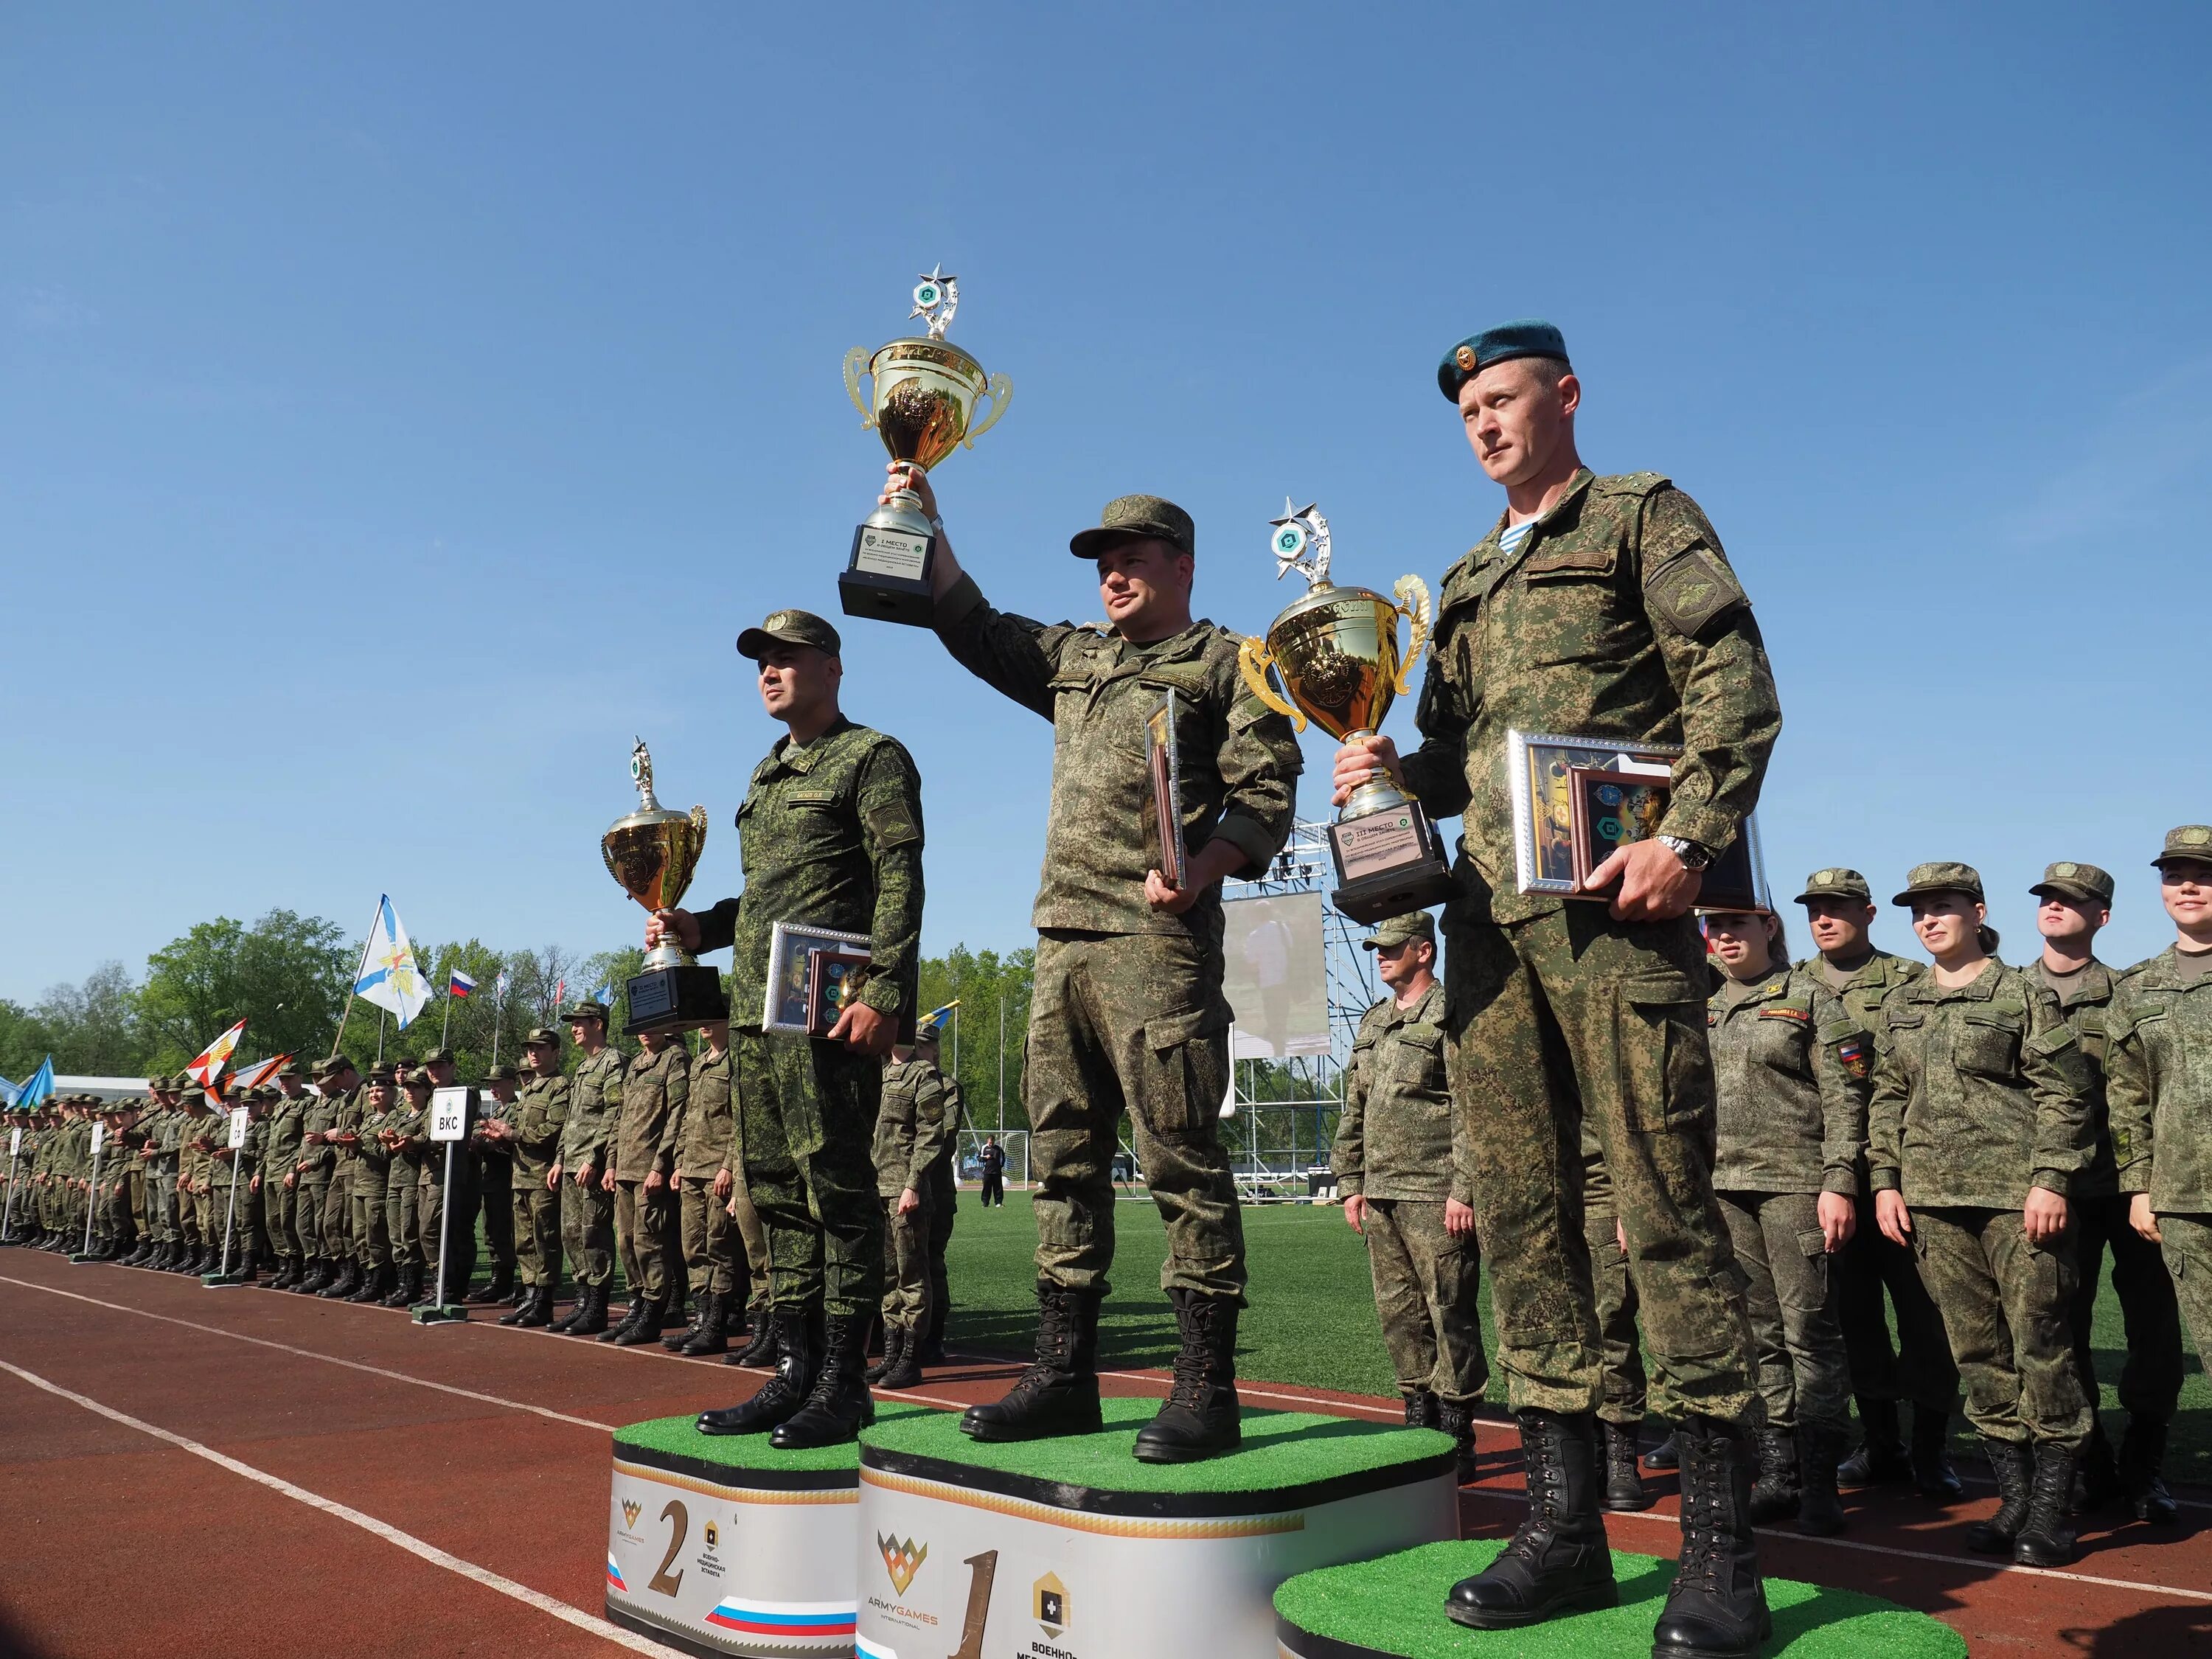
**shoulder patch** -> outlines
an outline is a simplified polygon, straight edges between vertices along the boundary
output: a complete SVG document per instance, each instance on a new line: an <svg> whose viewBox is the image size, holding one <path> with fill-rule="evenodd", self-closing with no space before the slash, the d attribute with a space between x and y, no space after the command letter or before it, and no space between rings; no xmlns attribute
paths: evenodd
<svg viewBox="0 0 2212 1659"><path fill-rule="evenodd" d="M1707 549L1698 546L1669 561L1649 576L1645 592L1651 609L1682 635L1693 638L1716 618L1748 601L1725 562Z"/></svg>
<svg viewBox="0 0 2212 1659"><path fill-rule="evenodd" d="M896 799L878 799L864 805L862 815L867 827L880 846L889 848L920 841L921 831L903 800Z"/></svg>

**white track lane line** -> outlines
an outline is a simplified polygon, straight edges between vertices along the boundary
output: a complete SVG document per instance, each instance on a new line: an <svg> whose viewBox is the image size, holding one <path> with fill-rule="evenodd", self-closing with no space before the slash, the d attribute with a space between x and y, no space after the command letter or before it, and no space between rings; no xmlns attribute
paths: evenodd
<svg viewBox="0 0 2212 1659"><path fill-rule="evenodd" d="M130 1415L0 1359L0 1369L35 1388L212 1463L229 1472L353 1525L431 1564L537 1609L586 1633L629 1650L667 1659L667 1648L425 1542L381 1521L218 1452L204 1444Z"/></svg>
<svg viewBox="0 0 2212 1659"><path fill-rule="evenodd" d="M1768 1528L1757 1528L1759 1534L1800 1544L1823 1546L1932 1564L1978 1574L1994 1571L2055 1579L2212 1603L2212 1592L2031 1566L1984 1558L1949 1556L1835 1537L1820 1538ZM1480 1487L1461 1488L1461 1494L1526 1504L1526 1494ZM1680 1526L1679 1517L1662 1513L1614 1512L1607 1517Z"/></svg>

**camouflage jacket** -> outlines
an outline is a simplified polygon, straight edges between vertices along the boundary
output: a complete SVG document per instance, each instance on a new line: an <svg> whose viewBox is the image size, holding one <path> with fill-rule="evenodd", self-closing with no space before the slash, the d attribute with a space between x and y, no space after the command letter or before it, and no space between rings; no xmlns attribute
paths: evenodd
<svg viewBox="0 0 2212 1659"><path fill-rule="evenodd" d="M957 1187L957 1164L959 1136L965 1127L966 1118L963 1091L957 1079L949 1074L939 1073L945 1096L945 1133L942 1148L930 1175L940 1188Z"/></svg>
<svg viewBox="0 0 2212 1659"><path fill-rule="evenodd" d="M319 1185L330 1182L337 1163L338 1150L325 1143L306 1144L303 1137L308 1133L325 1133L334 1127L350 1097L346 1094L318 1094L308 1098L301 1120L302 1143L296 1163L306 1165L300 1171L302 1184Z"/></svg>
<svg viewBox="0 0 2212 1659"><path fill-rule="evenodd" d="M2108 1015L2107 1091L2120 1191L2148 1193L2154 1212L2212 1213L2212 977L2184 978L2173 947L2169 950L2130 969L2122 976Z"/></svg>
<svg viewBox="0 0 2212 1659"><path fill-rule="evenodd" d="M872 1150L878 1196L896 1199L906 1189L923 1192L929 1167L943 1152L947 1132L945 1092L939 1069L924 1060L892 1060L884 1069Z"/></svg>
<svg viewBox="0 0 2212 1659"><path fill-rule="evenodd" d="M1706 518L1689 496L1653 472L1599 478L1584 469L1510 557L1499 545L1507 517L1445 574L1417 721L1424 742L1403 761L1407 784L1436 817L1465 814L1455 910L1462 919L1516 921L1559 908L1559 895L1517 891L1507 766L1508 731L1682 745L1662 830L1717 851L1733 843L1755 803L1782 718L1767 658L1749 605Z"/></svg>
<svg viewBox="0 0 2212 1659"><path fill-rule="evenodd" d="M1132 651L1104 625L1043 624L990 607L972 580L963 576L938 604L934 626L955 659L996 690L1054 725L1054 759L1042 878L1031 915L1036 927L1115 934L1187 934L1218 951L1224 930L1218 889L1211 889L1180 916L1153 911L1144 898L1146 874L1161 864L1146 744L1147 722L1172 692L1184 845L1193 854L1218 836L1243 854L1248 875L1261 874L1290 837L1302 756L1290 721L1253 695L1237 669L1239 636L1202 619L1167 641Z"/></svg>
<svg viewBox="0 0 2212 1659"><path fill-rule="evenodd" d="M570 1080L557 1073L549 1077L532 1076L522 1084L507 1118L517 1133L513 1144L516 1181L543 1184L558 1153L569 1106Z"/></svg>
<svg viewBox="0 0 2212 1659"><path fill-rule="evenodd" d="M330 1132L351 1134L367 1139L362 1126L368 1113L368 1085L364 1084L340 1097L329 1126ZM342 1176L359 1168L362 1161L361 1144L340 1144L335 1147L337 1172Z"/></svg>
<svg viewBox="0 0 2212 1659"><path fill-rule="evenodd" d="M923 826L919 774L905 748L893 738L842 718L811 744L796 748L781 738L756 769L736 817L744 884L743 894L700 915L702 952L732 946L731 997L733 1024L757 1030L763 1025L769 950L773 924L782 921L868 937L871 963L860 1000L910 1028L916 992L923 898Z"/></svg>
<svg viewBox="0 0 2212 1659"><path fill-rule="evenodd" d="M173 1179L178 1172L180 1147L188 1118L180 1106L163 1111L153 1133L151 1143L156 1152L151 1165L166 1177Z"/></svg>
<svg viewBox="0 0 2212 1659"><path fill-rule="evenodd" d="M621 1109L626 1056L609 1044L594 1055L582 1058L568 1079L568 1108L560 1142L559 1157L565 1176L588 1164L600 1175L608 1169L613 1136Z"/></svg>
<svg viewBox="0 0 2212 1659"><path fill-rule="evenodd" d="M1909 1205L2018 1209L2033 1185L2066 1197L2089 1160L2088 1073L2075 1036L2049 992L2019 971L1995 960L1969 985L1946 988L1931 974L1893 991L1882 1005L1887 1035L1880 1040L1870 1114L1869 1181L1875 1190L1899 1189Z"/></svg>
<svg viewBox="0 0 2212 1659"><path fill-rule="evenodd" d="M1709 1039L1716 1079L1717 1158L1712 1179L1715 1188L1755 1193L1801 1194L1827 1192L1855 1197L1866 1138L1867 1103L1875 1042L1813 970L1778 966L1742 1000L1731 1002L1725 988L1708 1000Z"/></svg>
<svg viewBox="0 0 2212 1659"><path fill-rule="evenodd" d="M280 1184L283 1176L293 1173L304 1152L301 1139L307 1111L313 1100L303 1093L295 1098L282 1099L273 1104L267 1118L263 1162L258 1166L266 1170L270 1182Z"/></svg>
<svg viewBox="0 0 2212 1659"><path fill-rule="evenodd" d="M2108 1009L2118 988L2118 978L2106 965L2093 958L2070 987L2062 991L2047 977L2039 957L2021 971L2052 992L2068 1024L2075 1030L2091 1079L2087 1097L2094 1151L2088 1165L2074 1183L2073 1195L2081 1198L2112 1197L2120 1190L2109 1121L2106 1073Z"/></svg>
<svg viewBox="0 0 2212 1659"><path fill-rule="evenodd" d="M690 1054L682 1041L671 1041L657 1055L641 1053L628 1064L622 1085L621 1109L614 1138L616 1174L619 1181L640 1181L657 1170L664 1177L676 1171L676 1152L682 1135L689 1093Z"/></svg>
<svg viewBox="0 0 2212 1659"><path fill-rule="evenodd" d="M430 1139L434 1095L417 1107L410 1101L403 1101L404 1121L397 1125L408 1135L404 1150L393 1161L392 1174L395 1182L411 1176L420 1185L443 1188L447 1179L448 1144ZM456 1178L465 1183L469 1179L469 1137L483 1110L481 1092L472 1085L466 1090L462 1139L451 1145Z"/></svg>
<svg viewBox="0 0 2212 1659"><path fill-rule="evenodd" d="M1358 1030L1345 1081L1345 1099L1331 1158L1342 1196L1437 1203L1452 1198L1472 1203L1468 1161L1455 1155L1455 1121L1445 1077L1444 1047L1446 1003L1443 984L1437 981L1407 1008L1388 995L1368 1011Z"/></svg>
<svg viewBox="0 0 2212 1659"><path fill-rule="evenodd" d="M710 1182L722 1168L732 1166L733 1133L733 1049L726 1048L718 1054L704 1047L690 1064L689 1098L677 1158L677 1172L685 1179Z"/></svg>
<svg viewBox="0 0 2212 1659"><path fill-rule="evenodd" d="M1864 1032L1877 1038L1881 1035L1881 1004L1891 990L1923 976L1929 971L1923 963L1878 949L1852 973L1841 988L1832 990ZM1796 966L1818 979L1825 990L1830 988L1822 970L1822 958L1817 954L1802 959Z"/></svg>

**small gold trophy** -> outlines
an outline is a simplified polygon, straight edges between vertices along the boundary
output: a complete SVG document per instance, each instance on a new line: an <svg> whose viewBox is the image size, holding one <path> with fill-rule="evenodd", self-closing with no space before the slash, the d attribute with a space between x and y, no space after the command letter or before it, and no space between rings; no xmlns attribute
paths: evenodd
<svg viewBox="0 0 2212 1659"><path fill-rule="evenodd" d="M1340 741L1374 734L1395 696L1407 693L1408 673L1431 632L1431 610L1428 589L1417 575L1401 576L1395 587L1395 601L1368 589L1338 586L1328 580L1331 546L1328 523L1314 505L1295 510L1286 497L1284 516L1271 521L1278 579L1294 568L1307 578L1310 592L1276 617L1262 643L1248 637L1240 647L1239 668L1255 695L1304 729L1308 716ZM1340 884L1331 898L1340 912L1364 925L1442 902L1450 891L1449 868L1425 811L1380 771L1353 792L1329 832ZM1398 617L1410 623L1410 640L1402 657L1398 650ZM1281 693L1268 678L1270 668L1281 681Z"/></svg>
<svg viewBox="0 0 2212 1659"><path fill-rule="evenodd" d="M708 829L704 806L695 805L688 814L663 808L653 793L652 759L641 738L633 750L629 771L641 798L640 809L617 821L602 837L603 858L617 883L649 913L677 906L689 885L702 851ZM645 972L627 981L629 1014L623 1034L632 1036L646 1030L684 1030L728 1017L717 969L702 965L671 935L645 956Z"/></svg>
<svg viewBox="0 0 2212 1659"><path fill-rule="evenodd" d="M927 471L959 447L968 447L1002 416L1011 397L1011 380L1003 374L988 376L974 358L943 338L958 306L957 278L938 269L922 276L914 292L914 316L926 319L927 335L895 340L872 352L858 346L848 353L843 367L847 388L866 427L876 428L892 459ZM933 609L930 576L936 542L935 528L912 490L902 489L856 528L848 568L839 580L844 612L918 626L928 626ZM860 375L872 375L872 403L861 393ZM987 396L992 406L980 424L975 422L976 405Z"/></svg>

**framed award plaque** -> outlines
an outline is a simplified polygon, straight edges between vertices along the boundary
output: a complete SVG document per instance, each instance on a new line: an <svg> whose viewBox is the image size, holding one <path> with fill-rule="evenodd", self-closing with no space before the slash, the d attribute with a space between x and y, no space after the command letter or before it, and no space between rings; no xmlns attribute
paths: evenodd
<svg viewBox="0 0 2212 1659"><path fill-rule="evenodd" d="M818 1036L825 1034L836 1015L817 1027L817 994L823 988L823 978L814 960L817 955L843 958L848 965L828 976L828 987L834 994L851 975L854 960L864 969L870 960L871 939L864 934L777 921L771 927L762 1026L764 1030Z"/></svg>
<svg viewBox="0 0 2212 1659"><path fill-rule="evenodd" d="M1168 690L1147 720L1146 753L1161 874L1170 888L1181 890L1187 878L1188 860L1180 793L1178 760L1175 727L1175 691Z"/></svg>

